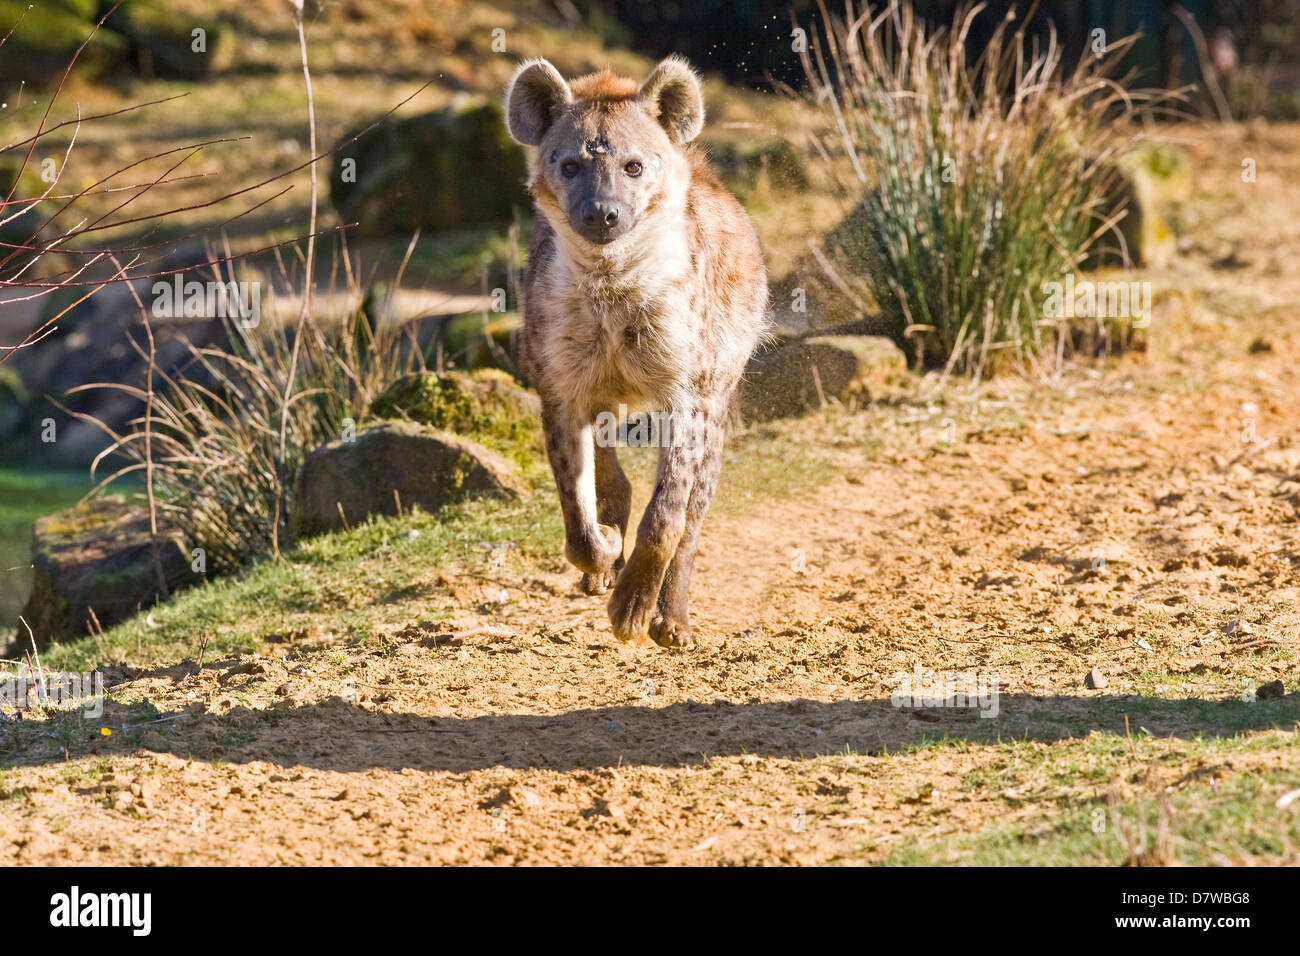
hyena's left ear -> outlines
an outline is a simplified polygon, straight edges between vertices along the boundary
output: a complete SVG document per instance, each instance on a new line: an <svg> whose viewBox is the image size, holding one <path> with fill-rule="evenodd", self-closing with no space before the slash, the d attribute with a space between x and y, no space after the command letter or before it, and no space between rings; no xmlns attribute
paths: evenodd
<svg viewBox="0 0 1300 956"><path fill-rule="evenodd" d="M704 101L700 81L685 59L674 56L661 61L638 91L638 99L665 130L673 143L685 143L695 138L704 126Z"/></svg>

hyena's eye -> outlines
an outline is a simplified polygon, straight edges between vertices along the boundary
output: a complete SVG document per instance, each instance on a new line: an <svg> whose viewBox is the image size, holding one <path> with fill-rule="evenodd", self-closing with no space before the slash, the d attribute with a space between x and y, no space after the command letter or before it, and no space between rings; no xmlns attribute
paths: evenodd
<svg viewBox="0 0 1300 956"><path fill-rule="evenodd" d="M579 164L575 161L570 160L561 164L561 173L567 178L573 178L579 173Z"/></svg>
<svg viewBox="0 0 1300 956"><path fill-rule="evenodd" d="M629 176L636 177L640 176L643 170L641 162L633 161L626 164L625 171Z"/></svg>

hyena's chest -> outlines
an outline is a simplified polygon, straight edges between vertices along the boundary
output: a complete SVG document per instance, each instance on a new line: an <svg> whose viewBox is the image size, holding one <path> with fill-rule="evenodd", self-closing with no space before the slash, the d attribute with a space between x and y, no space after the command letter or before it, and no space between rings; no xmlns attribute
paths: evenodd
<svg viewBox="0 0 1300 956"><path fill-rule="evenodd" d="M595 410L612 409L621 404L633 409L660 409L678 405L702 358L700 328L691 288L684 276L607 275L589 273L566 285L553 286L542 351L551 377L570 400Z"/></svg>

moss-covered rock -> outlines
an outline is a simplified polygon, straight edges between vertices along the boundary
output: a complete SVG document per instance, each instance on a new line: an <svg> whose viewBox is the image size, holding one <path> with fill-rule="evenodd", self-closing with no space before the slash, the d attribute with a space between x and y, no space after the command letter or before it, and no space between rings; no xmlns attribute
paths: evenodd
<svg viewBox="0 0 1300 956"><path fill-rule="evenodd" d="M700 144L708 155L711 166L731 189L745 195L765 187L797 191L807 190L809 183L805 162L797 147L788 140L779 139L767 140L746 140L704 141Z"/></svg>
<svg viewBox="0 0 1300 956"><path fill-rule="evenodd" d="M315 449L305 459L297 481L293 527L296 537L308 537L360 523L373 514L392 516L416 506L433 514L448 504L478 496L515 499L527 494L512 463L501 455L477 443L410 421L392 421L361 428L351 439L339 439Z"/></svg>
<svg viewBox="0 0 1300 956"><path fill-rule="evenodd" d="M18 375L14 370L0 366L0 442L8 439L23 421L26 407L30 400L30 395Z"/></svg>
<svg viewBox="0 0 1300 956"><path fill-rule="evenodd" d="M33 589L23 613L39 644L85 635L95 618L104 629L156 603L162 593L154 558L148 511L143 506L126 502L121 496L97 498L37 521L33 537ZM169 592L195 582L199 576L192 571L188 551L176 532L165 530L159 536L158 554ZM25 627L19 637L25 638Z"/></svg>
<svg viewBox="0 0 1300 956"><path fill-rule="evenodd" d="M198 21L174 10L161 0L132 0L119 7L107 20L105 25L122 35L128 43L127 59L138 74L146 78L200 79L225 69L234 61L235 33L229 26L214 20Z"/></svg>
<svg viewBox="0 0 1300 956"><path fill-rule="evenodd" d="M1118 188L1106 211L1107 218L1127 210L1119 225L1129 259L1138 264L1159 268L1167 266L1176 255L1183 208L1192 195L1192 176L1190 158L1185 149L1169 144L1144 141L1119 158L1117 165L1120 174ZM1123 251L1111 233L1102 237L1089 264L1094 267L1123 264Z"/></svg>
<svg viewBox="0 0 1300 956"><path fill-rule="evenodd" d="M507 134L501 105L494 100L402 119L388 118L350 143L356 132L350 133L338 149L331 175L331 199L343 222L356 221L359 236L408 235L418 229L456 229L483 224L508 222L515 207L527 208L529 201L523 187L527 169L523 150Z"/></svg>
<svg viewBox="0 0 1300 956"><path fill-rule="evenodd" d="M0 242L16 245L31 245L34 234L39 236L43 223L57 208L51 200L39 198L49 190L49 184L40 179L40 160L34 156L24 166L22 155L0 161L0 202L7 196L8 201L0 212ZM20 257L27 258L26 254L18 253Z"/></svg>
<svg viewBox="0 0 1300 956"><path fill-rule="evenodd" d="M0 35L17 25L5 43L0 58L0 80L26 81L29 86L39 86L43 80L53 78L68 67L80 46L94 33L94 38L78 57L75 69L77 75L86 79L97 79L124 62L129 42L113 29L101 28L95 32L98 10L98 0L45 0L34 4L27 0L0 0Z"/></svg>
<svg viewBox="0 0 1300 956"><path fill-rule="evenodd" d="M541 454L540 402L536 395L523 389L507 374L494 369L481 369L469 374L424 372L406 375L392 383L372 404L371 411L377 418L405 419L467 438L500 452L526 469Z"/></svg>
<svg viewBox="0 0 1300 956"><path fill-rule="evenodd" d="M518 342L522 327L522 316L516 312L490 313L485 324L483 314L468 314L452 318L444 323L434 347L441 346L443 357L455 363L457 367L471 369L494 368L502 369L518 364Z"/></svg>
<svg viewBox="0 0 1300 956"><path fill-rule="evenodd" d="M906 369L906 360L901 350L888 338L866 335L822 334L803 338L752 359L740 389L740 408L743 419L750 422L800 415L818 409L824 399L843 401L856 394L868 394L872 384L882 384Z"/></svg>

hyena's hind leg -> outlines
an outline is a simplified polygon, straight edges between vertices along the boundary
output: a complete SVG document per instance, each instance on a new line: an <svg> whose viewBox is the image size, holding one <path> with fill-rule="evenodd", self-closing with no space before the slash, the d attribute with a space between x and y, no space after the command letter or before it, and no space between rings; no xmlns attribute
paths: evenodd
<svg viewBox="0 0 1300 956"><path fill-rule="evenodd" d="M619 553L610 571L598 574L584 573L580 583L584 593L595 595L602 594L613 584L625 563L621 545L625 539L631 506L631 485L618 460L616 447L597 443L594 450L594 467L597 519L600 524L618 529L620 548Z"/></svg>
<svg viewBox="0 0 1300 956"><path fill-rule="evenodd" d="M623 553L623 529L602 522L598 516L596 478L596 452L592 423L561 406L547 405L542 409L545 441L556 484L566 531L566 558L587 576L598 577L610 575Z"/></svg>
<svg viewBox="0 0 1300 956"><path fill-rule="evenodd" d="M722 464L727 421L725 408L706 419L698 439L702 442L695 480L687 505L685 528L664 578L658 601L657 612L650 625L650 635L657 644L667 647L683 647L695 644L689 624L688 600L690 577L705 517L718 488Z"/></svg>

